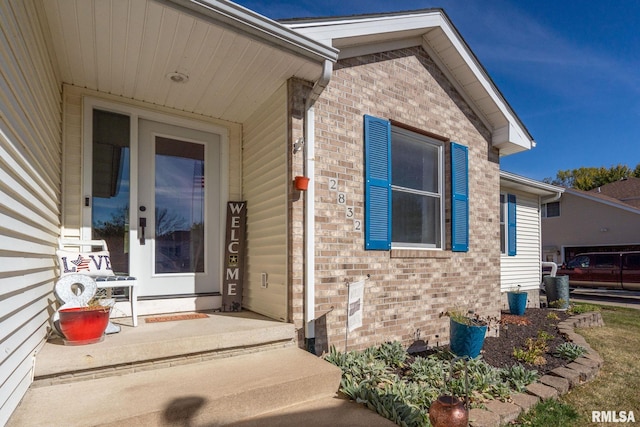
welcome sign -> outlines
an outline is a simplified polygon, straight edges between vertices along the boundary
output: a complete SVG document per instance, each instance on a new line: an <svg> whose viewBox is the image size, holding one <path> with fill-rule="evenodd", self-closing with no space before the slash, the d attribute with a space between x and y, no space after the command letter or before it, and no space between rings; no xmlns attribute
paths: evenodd
<svg viewBox="0 0 640 427"><path fill-rule="evenodd" d="M237 311L241 310L243 290L243 274L245 258L246 230L246 202L228 202L227 213L224 264L223 292L222 297L223 311Z"/></svg>

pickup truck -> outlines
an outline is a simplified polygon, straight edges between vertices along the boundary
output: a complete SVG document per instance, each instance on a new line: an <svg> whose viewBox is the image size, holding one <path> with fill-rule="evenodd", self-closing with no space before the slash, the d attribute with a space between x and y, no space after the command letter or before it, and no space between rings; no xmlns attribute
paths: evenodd
<svg viewBox="0 0 640 427"><path fill-rule="evenodd" d="M558 269L557 275L568 275L570 288L582 287L615 289L622 290L640 290L640 250L631 252L599 252L579 254L564 266Z"/></svg>

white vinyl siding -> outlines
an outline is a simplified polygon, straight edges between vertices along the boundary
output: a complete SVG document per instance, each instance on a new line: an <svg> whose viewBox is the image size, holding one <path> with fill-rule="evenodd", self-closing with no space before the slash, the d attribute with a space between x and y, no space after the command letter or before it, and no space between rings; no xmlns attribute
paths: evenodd
<svg viewBox="0 0 640 427"><path fill-rule="evenodd" d="M516 224L517 254L513 256L501 255L501 290L505 291L520 285L523 290L538 289L540 281L540 258L541 254L540 243L541 239L540 228L539 205L538 196L510 190L505 190L516 195Z"/></svg>
<svg viewBox="0 0 640 427"><path fill-rule="evenodd" d="M40 14L32 0L0 2L0 62L3 68L0 76L0 247L0 317L2 324L0 331L0 425L4 425L31 383L34 355L44 341L49 327L50 303L56 275L54 256L60 224L59 219L61 167L61 100L60 85L50 57L46 39L40 29Z"/></svg>
<svg viewBox="0 0 640 427"><path fill-rule="evenodd" d="M247 266L244 284L243 306L248 309L275 319L286 321L287 315L287 184L287 143L286 86L282 86L244 125L243 168L243 178L244 198L247 202ZM263 289L261 285L261 273L268 273L268 286Z"/></svg>

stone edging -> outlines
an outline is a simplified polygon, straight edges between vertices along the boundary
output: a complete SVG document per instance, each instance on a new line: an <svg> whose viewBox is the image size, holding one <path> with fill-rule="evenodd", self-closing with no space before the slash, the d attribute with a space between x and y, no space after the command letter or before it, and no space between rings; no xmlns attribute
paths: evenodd
<svg viewBox="0 0 640 427"><path fill-rule="evenodd" d="M599 327L604 325L600 312L590 312L570 317L558 324L558 330L570 341L587 349L587 353L564 367L559 367L538 379L538 381L526 387L526 393L519 393L511 396L513 402L502 402L494 399L485 404L486 409L474 408L470 410L469 419L469 427L497 427L508 423L516 419L523 412L527 411L541 400L554 399L563 394L567 393L569 389L589 381L595 377L604 362L598 353L592 349L583 337L575 332L575 328Z"/></svg>

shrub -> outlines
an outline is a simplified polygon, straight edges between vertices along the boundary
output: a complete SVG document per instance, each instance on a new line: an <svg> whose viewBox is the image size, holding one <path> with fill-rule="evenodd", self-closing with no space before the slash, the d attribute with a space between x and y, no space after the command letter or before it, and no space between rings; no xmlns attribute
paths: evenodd
<svg viewBox="0 0 640 427"><path fill-rule="evenodd" d="M522 349L514 348L513 355L518 361L524 362L538 366L546 364L546 360L544 355L549 349L547 343L547 341L553 338L551 335L544 331L539 331L538 336L535 340L532 338L528 338L526 342L526 348Z"/></svg>
<svg viewBox="0 0 640 427"><path fill-rule="evenodd" d="M554 356L563 358L567 360L572 361L584 355L588 351L583 347L573 343L566 342L556 347L553 353Z"/></svg>
<svg viewBox="0 0 640 427"><path fill-rule="evenodd" d="M540 377L536 370L529 370L519 364L502 370L501 374L503 379L510 384L511 387L519 392L524 392L526 386L534 382Z"/></svg>
<svg viewBox="0 0 640 427"><path fill-rule="evenodd" d="M600 307L592 304L584 303L575 303L570 306L570 307L568 311L570 314L582 314L588 312L600 311Z"/></svg>
<svg viewBox="0 0 640 427"><path fill-rule="evenodd" d="M466 362L462 359L456 358L449 352L442 352L426 357L416 357L405 369L403 376L396 374L398 368L407 364L407 355L401 344L394 342L371 347L363 351L339 352L333 346L325 359L342 369L341 392L357 402L365 404L371 409L402 426L419 426L428 425L428 411L430 404L443 394L456 396L461 398L467 395L468 387L471 406L479 406L484 399L496 398L505 399L514 391L519 391L537 376L537 372L519 368L512 368L507 371L490 366L480 358L472 359Z"/></svg>

